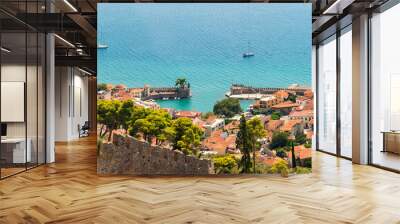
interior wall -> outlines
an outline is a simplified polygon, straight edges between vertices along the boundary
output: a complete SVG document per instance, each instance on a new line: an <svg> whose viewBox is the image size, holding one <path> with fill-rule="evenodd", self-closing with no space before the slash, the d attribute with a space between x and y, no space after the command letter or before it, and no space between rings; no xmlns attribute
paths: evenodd
<svg viewBox="0 0 400 224"><path fill-rule="evenodd" d="M26 73L25 69L27 69L28 74L36 74L36 66L29 66L25 67L25 65L17 64L3 64L1 67L1 81L6 82L15 81L28 83L27 92L26 96L27 106L31 108L36 108L37 99L36 90L37 80L28 75L28 82L25 82L25 73ZM25 122L7 122L7 137L25 137ZM36 126L37 114L35 113L27 113L27 121L29 122L34 121L35 123L27 126L28 130L28 133L36 133L37 124ZM35 88L28 88L32 86L35 86ZM39 105L37 106L41 107L44 105ZM43 103L41 100L39 103Z"/></svg>
<svg viewBox="0 0 400 224"><path fill-rule="evenodd" d="M55 137L55 141L67 141L79 138L78 125L82 126L88 119L89 110L88 107L88 77L86 76L76 68L70 67L56 67L55 90L55 130L56 128Z"/></svg>

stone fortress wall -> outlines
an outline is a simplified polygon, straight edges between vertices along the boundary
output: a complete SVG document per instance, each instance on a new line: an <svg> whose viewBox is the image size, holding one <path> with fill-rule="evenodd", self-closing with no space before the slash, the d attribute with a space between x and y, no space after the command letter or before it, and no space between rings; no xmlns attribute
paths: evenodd
<svg viewBox="0 0 400 224"><path fill-rule="evenodd" d="M113 143L100 143L98 147L97 166L97 173L101 175L179 175L183 176L190 175L205 175L214 174L214 169L210 160L201 159L191 156L185 155L181 152L172 150L157 146L153 146L146 142L141 141L129 136L124 136L117 134L113 134Z"/></svg>

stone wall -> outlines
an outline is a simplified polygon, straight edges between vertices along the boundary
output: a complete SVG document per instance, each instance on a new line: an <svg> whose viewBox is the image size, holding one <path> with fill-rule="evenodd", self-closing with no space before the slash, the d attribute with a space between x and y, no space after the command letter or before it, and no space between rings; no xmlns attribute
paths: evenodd
<svg viewBox="0 0 400 224"><path fill-rule="evenodd" d="M114 134L112 143L100 143L99 146L97 160L97 170L98 174L108 175L112 174L133 175L206 175L214 173L211 161L199 159L192 156L187 156L180 152L156 146L152 146L146 142L143 142L131 137L127 137L120 135Z"/></svg>

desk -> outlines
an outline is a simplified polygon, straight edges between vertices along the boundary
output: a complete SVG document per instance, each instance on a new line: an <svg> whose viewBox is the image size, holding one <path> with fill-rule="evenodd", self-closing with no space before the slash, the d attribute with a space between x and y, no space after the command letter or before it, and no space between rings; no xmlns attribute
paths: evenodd
<svg viewBox="0 0 400 224"><path fill-rule="evenodd" d="M6 138L1 140L2 159L5 159L6 163L20 164L21 163L31 162L31 139L19 138ZM26 140L28 144L27 145L26 150L25 152L25 147L26 143L25 140Z"/></svg>
<svg viewBox="0 0 400 224"><path fill-rule="evenodd" d="M383 151L381 152L390 152L398 154L400 154L400 131L387 131L383 132L380 133L383 133Z"/></svg>

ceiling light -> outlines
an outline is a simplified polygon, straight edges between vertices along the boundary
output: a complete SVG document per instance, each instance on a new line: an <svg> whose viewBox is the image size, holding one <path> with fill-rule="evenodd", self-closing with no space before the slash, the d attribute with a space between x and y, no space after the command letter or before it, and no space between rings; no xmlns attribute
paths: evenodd
<svg viewBox="0 0 400 224"><path fill-rule="evenodd" d="M90 75L88 76L92 76L93 75L89 72L85 70L78 67L78 70L85 74Z"/></svg>
<svg viewBox="0 0 400 224"><path fill-rule="evenodd" d="M342 14L344 9L346 8L354 2L356 0L336 0L333 4L328 7L322 14L326 15L327 14Z"/></svg>
<svg viewBox="0 0 400 224"><path fill-rule="evenodd" d="M78 12L78 10L67 0L63 0L65 4L69 6L74 12Z"/></svg>
<svg viewBox="0 0 400 224"><path fill-rule="evenodd" d="M58 38L60 40L69 46L73 48L75 48L75 45L74 45L70 42L60 36L56 34L53 35Z"/></svg>
<svg viewBox="0 0 400 224"><path fill-rule="evenodd" d="M1 47L1 49L0 47L1 51L3 51L7 53L10 53L12 51L4 47Z"/></svg>

